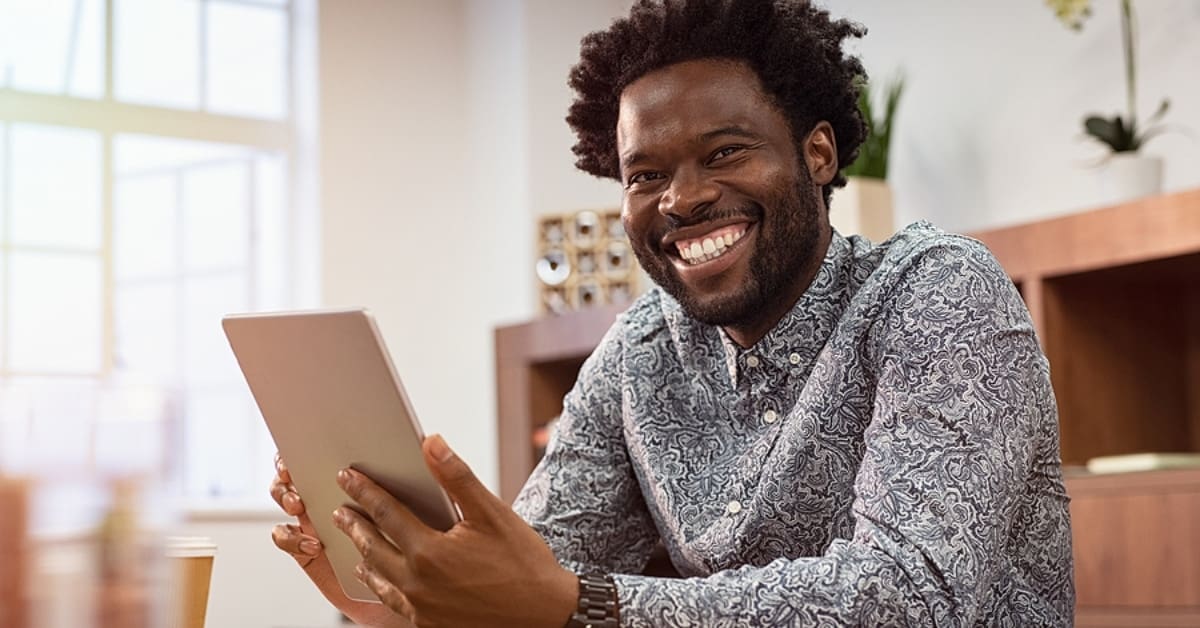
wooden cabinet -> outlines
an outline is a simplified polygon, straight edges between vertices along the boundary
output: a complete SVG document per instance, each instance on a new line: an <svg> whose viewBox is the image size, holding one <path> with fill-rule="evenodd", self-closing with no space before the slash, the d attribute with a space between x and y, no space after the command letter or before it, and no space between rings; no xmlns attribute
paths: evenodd
<svg viewBox="0 0 1200 628"><path fill-rule="evenodd" d="M597 345L616 317L626 305L597 307L496 329L494 334L496 365L500 492L501 499L512 502L537 462L533 432L561 414L563 398L573 385L581 364Z"/></svg>
<svg viewBox="0 0 1200 628"><path fill-rule="evenodd" d="M1025 298L1048 359L1060 413L1062 455L1065 465L1078 466L1093 457L1145 451L1200 452L1200 190L1192 190L1041 221L971 234L992 249ZM1200 626L1200 469L1107 476L1069 476L1076 552L1079 626ZM605 308L496 329L497 384L502 497L512 500L535 462L531 433L537 426L556 416L581 364L613 320L619 308Z"/></svg>
<svg viewBox="0 0 1200 628"><path fill-rule="evenodd" d="M1051 366L1051 376L1059 407L1062 455L1066 465L1082 465L1091 457L1140 452L1200 452L1200 190L1192 190L1024 225L974 234L995 253L1024 295ZM1067 481L1072 507L1079 626L1200 626L1200 469L1099 476L1074 473Z"/></svg>

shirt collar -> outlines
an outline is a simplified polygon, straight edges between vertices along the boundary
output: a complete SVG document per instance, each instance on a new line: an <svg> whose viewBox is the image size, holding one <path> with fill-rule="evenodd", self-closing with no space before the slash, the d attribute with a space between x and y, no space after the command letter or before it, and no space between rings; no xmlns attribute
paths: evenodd
<svg viewBox="0 0 1200 628"><path fill-rule="evenodd" d="M686 354L691 347L704 346L721 348L731 382L736 388L740 376L751 376L755 373L800 371L807 372L832 333L846 306L849 289L852 253L850 243L835 230L823 262L811 285L781 321L752 347L743 349L728 337L723 329L696 321L685 314L676 300L664 294L664 316L673 336Z"/></svg>

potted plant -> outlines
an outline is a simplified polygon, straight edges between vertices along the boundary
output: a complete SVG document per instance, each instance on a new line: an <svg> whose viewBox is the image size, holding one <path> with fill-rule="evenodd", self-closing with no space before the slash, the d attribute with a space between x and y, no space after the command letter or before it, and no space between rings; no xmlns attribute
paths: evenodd
<svg viewBox="0 0 1200 628"><path fill-rule="evenodd" d="M860 86L859 107L869 130L855 161L842 170L847 179L847 185L835 194L831 203L830 219L834 227L842 234L858 233L874 241L884 240L894 232L893 203L892 192L886 180L888 172L890 146L898 104L904 87L902 78L897 77L884 87L882 112L878 115L871 101L871 84L865 83Z"/></svg>
<svg viewBox="0 0 1200 628"><path fill-rule="evenodd" d="M1136 67L1137 25L1136 18L1131 0L1120 0L1121 24L1126 90L1126 111L1107 117L1095 114L1086 115L1083 122L1085 134L1107 146L1110 152L1103 161L1101 185L1110 201L1118 202L1160 193L1162 185L1162 159L1139 152L1148 140L1162 132L1163 127L1158 124L1169 109L1169 101L1165 98L1150 117L1139 124L1137 113ZM1085 20L1092 14L1090 0L1045 0L1062 23L1073 30L1081 31Z"/></svg>

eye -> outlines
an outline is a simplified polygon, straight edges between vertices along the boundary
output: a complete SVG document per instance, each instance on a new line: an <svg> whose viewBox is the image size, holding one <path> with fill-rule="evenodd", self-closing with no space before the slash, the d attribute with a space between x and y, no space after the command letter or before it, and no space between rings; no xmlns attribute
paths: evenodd
<svg viewBox="0 0 1200 628"><path fill-rule="evenodd" d="M626 187L630 187L637 184L659 179L663 178L664 174L657 172L650 171L646 172L639 172L629 177Z"/></svg>
<svg viewBox="0 0 1200 628"><path fill-rule="evenodd" d="M712 154L709 160L710 163L726 158L744 149L745 147L737 145L722 147Z"/></svg>

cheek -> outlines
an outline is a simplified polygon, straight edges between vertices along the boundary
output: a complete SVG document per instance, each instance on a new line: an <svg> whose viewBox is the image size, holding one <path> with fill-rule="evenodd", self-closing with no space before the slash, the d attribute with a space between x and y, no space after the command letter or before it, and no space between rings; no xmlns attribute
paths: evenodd
<svg viewBox="0 0 1200 628"><path fill-rule="evenodd" d="M636 242L643 241L647 236L652 234L655 224L655 220L658 214L652 201L627 197L623 201L621 216L623 227L630 240Z"/></svg>

